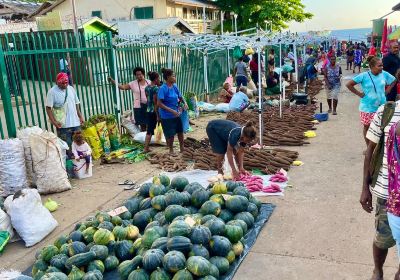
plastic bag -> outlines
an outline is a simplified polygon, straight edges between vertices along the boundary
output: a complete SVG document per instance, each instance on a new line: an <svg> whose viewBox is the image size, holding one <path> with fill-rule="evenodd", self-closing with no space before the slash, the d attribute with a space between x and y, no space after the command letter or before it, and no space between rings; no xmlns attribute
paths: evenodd
<svg viewBox="0 0 400 280"><path fill-rule="evenodd" d="M190 125L189 120L189 115L187 110L185 110L181 113L180 117L182 122L183 130L184 133L187 133L189 130Z"/></svg>
<svg viewBox="0 0 400 280"><path fill-rule="evenodd" d="M111 148L109 136L109 132L107 128L106 121L98 123L95 126L104 152L107 156L111 151Z"/></svg>
<svg viewBox="0 0 400 280"><path fill-rule="evenodd" d="M21 128L17 130L17 138L19 138L22 142L24 147L25 161L27 176L28 185L32 187L36 186L36 175L33 170L33 163L32 159L30 143L29 139L30 135L34 133L39 134L43 132L43 130L36 126L31 127Z"/></svg>
<svg viewBox="0 0 400 280"><path fill-rule="evenodd" d="M161 143L162 138L163 134L163 132L162 125L159 123L158 122L154 131L155 142L157 143Z"/></svg>
<svg viewBox="0 0 400 280"><path fill-rule="evenodd" d="M147 132L140 132L136 134L134 138L134 141L144 144ZM166 140L164 134L162 134L161 142L156 142L156 139L154 134L151 139L150 144L153 144L166 145Z"/></svg>
<svg viewBox="0 0 400 280"><path fill-rule="evenodd" d="M243 56L242 50L241 50L240 46L236 46L233 51L233 57L236 61L237 60Z"/></svg>
<svg viewBox="0 0 400 280"><path fill-rule="evenodd" d="M215 111L215 105L201 101L197 103L199 110L210 112Z"/></svg>
<svg viewBox="0 0 400 280"><path fill-rule="evenodd" d="M13 194L19 190L28 187L28 183L27 179L25 161L24 149L22 141L18 139L6 139L4 140L0 140L0 186L3 190L2 196L7 196Z"/></svg>
<svg viewBox="0 0 400 280"><path fill-rule="evenodd" d="M91 126L91 127L84 129L82 133L87 143L88 143L92 150L92 158L96 160L100 158L103 153L103 149L95 126Z"/></svg>
<svg viewBox="0 0 400 280"><path fill-rule="evenodd" d="M125 111L121 117L121 123L122 127L124 127L133 138L134 138L136 134L141 132L139 127L134 123L133 116L132 112L129 110L127 111Z"/></svg>
<svg viewBox="0 0 400 280"><path fill-rule="evenodd" d="M8 214L6 213L1 209L0 210L0 231L7 231L10 235L10 239L12 239L14 235L14 231L11 224L11 220Z"/></svg>
<svg viewBox="0 0 400 280"><path fill-rule="evenodd" d="M229 103L220 103L216 105L216 111L218 112L222 112L226 113L230 111L229 107Z"/></svg>
<svg viewBox="0 0 400 280"><path fill-rule="evenodd" d="M25 189L21 191L21 195L13 199L10 203L8 213L10 216L12 225L23 240L24 240L26 247L32 246L39 242L55 229L58 224L57 222L46 208L42 204L40 196L36 189Z"/></svg>
<svg viewBox="0 0 400 280"><path fill-rule="evenodd" d="M37 175L37 181L36 183L38 191L43 194L54 193L70 190L71 186L66 171L59 140L56 135L47 131L45 131L40 134L34 134L30 136L30 140L34 171Z"/></svg>
<svg viewBox="0 0 400 280"><path fill-rule="evenodd" d="M112 123L107 123L107 130L108 128L110 142L111 150L112 151L118 150L120 147L120 135L118 127L116 122Z"/></svg>

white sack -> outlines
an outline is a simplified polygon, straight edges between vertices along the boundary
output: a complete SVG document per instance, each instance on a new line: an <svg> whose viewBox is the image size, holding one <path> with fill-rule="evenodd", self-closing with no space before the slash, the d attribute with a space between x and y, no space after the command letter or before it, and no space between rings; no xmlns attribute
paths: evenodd
<svg viewBox="0 0 400 280"><path fill-rule="evenodd" d="M10 236L10 241L14 236L14 231L11 224L11 220L8 214L6 213L1 209L0 210L0 231L5 231L9 232Z"/></svg>
<svg viewBox="0 0 400 280"><path fill-rule="evenodd" d="M141 133L137 133L134 138L135 141L144 144L145 142L145 140L147 132L139 132ZM164 134L162 134L161 142L157 142L155 136L156 135L152 135L152 137L150 143L151 144L166 145L166 140Z"/></svg>
<svg viewBox="0 0 400 280"><path fill-rule="evenodd" d="M129 111L125 111L121 117L121 123L122 127L124 127L131 136L131 137L135 137L136 134L140 132L140 128L136 125L133 118L132 111L128 110Z"/></svg>

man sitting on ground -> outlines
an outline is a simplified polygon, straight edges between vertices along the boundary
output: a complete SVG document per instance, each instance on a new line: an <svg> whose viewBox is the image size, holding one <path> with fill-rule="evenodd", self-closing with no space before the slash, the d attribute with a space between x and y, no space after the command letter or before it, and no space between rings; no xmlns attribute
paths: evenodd
<svg viewBox="0 0 400 280"><path fill-rule="evenodd" d="M247 88L242 86L243 87L240 87L239 91L234 94L229 104L229 107L230 111L238 112L242 112L249 106L250 102L249 103L249 98L246 94L247 90Z"/></svg>

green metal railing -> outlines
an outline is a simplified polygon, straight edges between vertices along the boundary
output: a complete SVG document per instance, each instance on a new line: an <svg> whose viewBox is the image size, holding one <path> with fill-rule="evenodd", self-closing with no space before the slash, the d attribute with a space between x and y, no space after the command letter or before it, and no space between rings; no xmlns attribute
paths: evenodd
<svg viewBox="0 0 400 280"><path fill-rule="evenodd" d="M81 102L81 111L86 119L95 114L117 114L118 110L123 111L133 109L133 94L129 91L121 91L117 93L114 86L108 81L108 77L117 75L120 83L128 83L134 79L133 69L138 66L144 67L146 71L156 71L160 72L161 68L171 67L176 73L178 86L182 93L193 92L200 96L205 92L203 52L183 48L170 48L156 45L144 47L132 44L119 47L113 47L112 33L108 32L103 36L80 34L77 38L71 31L53 32L21 33L0 35L0 92L1 96L0 109L0 138L15 137L17 127L37 125L45 129L54 130L48 119L45 109L45 102L47 93L55 84L55 78L60 69L60 60L64 59L68 61L74 87ZM209 54L207 71L209 79L208 86L210 93L220 88L228 74L227 51L222 51ZM118 94L120 98L120 107L116 108ZM231 60L231 68L234 66Z"/></svg>

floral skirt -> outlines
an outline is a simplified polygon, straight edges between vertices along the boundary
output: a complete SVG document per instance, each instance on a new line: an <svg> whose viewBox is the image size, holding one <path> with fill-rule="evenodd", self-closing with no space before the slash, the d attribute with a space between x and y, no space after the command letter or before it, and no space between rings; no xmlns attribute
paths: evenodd
<svg viewBox="0 0 400 280"><path fill-rule="evenodd" d="M360 119L361 123L365 126L369 126L371 123L375 115L375 113L360 112Z"/></svg>

